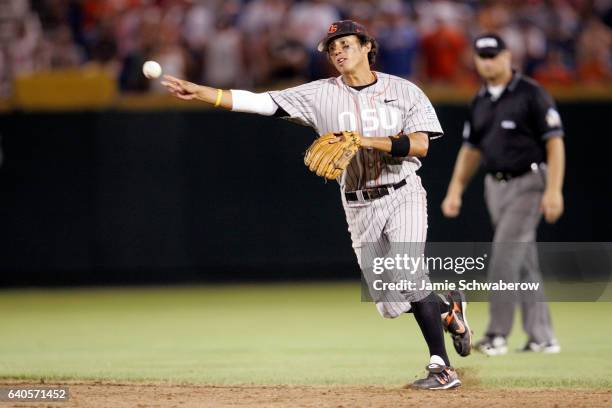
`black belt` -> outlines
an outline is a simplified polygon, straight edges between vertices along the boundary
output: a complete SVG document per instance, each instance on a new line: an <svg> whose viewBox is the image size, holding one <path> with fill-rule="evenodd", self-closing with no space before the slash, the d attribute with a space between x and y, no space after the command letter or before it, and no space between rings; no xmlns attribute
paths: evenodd
<svg viewBox="0 0 612 408"><path fill-rule="evenodd" d="M536 171L540 168L540 164L533 163L532 166L526 169L518 171L487 171L495 180L500 181L508 181L512 179L520 177L532 171Z"/></svg>
<svg viewBox="0 0 612 408"><path fill-rule="evenodd" d="M405 179L393 185L380 186L372 188L354 191L345 193L346 201L352 202L353 201L372 200L385 196L389 194L393 191L399 189L407 184Z"/></svg>

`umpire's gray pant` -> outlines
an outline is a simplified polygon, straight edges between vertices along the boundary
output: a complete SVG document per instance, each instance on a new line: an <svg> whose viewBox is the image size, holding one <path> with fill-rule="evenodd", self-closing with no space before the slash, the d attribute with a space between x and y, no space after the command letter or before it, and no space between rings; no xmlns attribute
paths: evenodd
<svg viewBox="0 0 612 408"><path fill-rule="evenodd" d="M493 253L488 270L488 280L494 282L500 280L508 282L542 282L536 245L535 246L537 227L541 218L540 205L545 186L546 170L542 167L523 176L500 182L491 175L485 177L485 198L495 232ZM495 293L490 297L489 310L490 314L487 335L499 335L507 337L512 329L516 304L521 303L523 328L531 340L539 343L549 341L554 339L549 310L541 289L538 293L514 292Z"/></svg>

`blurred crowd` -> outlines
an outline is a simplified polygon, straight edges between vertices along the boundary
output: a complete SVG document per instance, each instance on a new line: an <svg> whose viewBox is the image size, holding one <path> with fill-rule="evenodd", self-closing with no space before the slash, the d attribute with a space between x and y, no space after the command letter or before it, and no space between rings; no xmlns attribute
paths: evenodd
<svg viewBox="0 0 612 408"><path fill-rule="evenodd" d="M566 85L612 81L612 0L508 0L504 1L390 0L241 0L0 0L0 95L10 95L11 81L15 76L40 71L95 65L107 70L118 79L119 87L128 93L161 90L157 82L145 80L141 72L142 63L149 58L158 61L166 73L218 87L254 88L283 80L308 80L334 75L324 55L316 51L316 45L333 21L352 18L366 25L381 47L375 69L424 83L444 83L452 85L476 82L472 67L471 40L478 33L492 31L502 35L512 52L515 66L546 84Z"/></svg>

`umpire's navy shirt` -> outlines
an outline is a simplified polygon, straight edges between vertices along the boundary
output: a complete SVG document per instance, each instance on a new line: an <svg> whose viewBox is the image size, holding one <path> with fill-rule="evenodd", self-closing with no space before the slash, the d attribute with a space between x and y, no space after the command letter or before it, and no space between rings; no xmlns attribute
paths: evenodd
<svg viewBox="0 0 612 408"><path fill-rule="evenodd" d="M511 80L498 98L493 100L486 86L482 87L471 103L469 117L465 124L463 133L464 143L481 151L483 166L487 172L500 172L521 173L530 169L532 163L542 163L546 161L546 141L552 137L563 137L563 129L560 116L550 95L536 82L515 72Z"/></svg>

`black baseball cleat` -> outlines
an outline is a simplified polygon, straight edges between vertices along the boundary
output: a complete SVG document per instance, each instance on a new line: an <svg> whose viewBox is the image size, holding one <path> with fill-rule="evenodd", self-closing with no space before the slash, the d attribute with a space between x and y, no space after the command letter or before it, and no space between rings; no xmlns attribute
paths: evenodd
<svg viewBox="0 0 612 408"><path fill-rule="evenodd" d="M414 389L427 390L444 390L459 387L461 384L456 371L451 367L434 363L430 363L426 368L428 374L426 378L416 380L410 387Z"/></svg>
<svg viewBox="0 0 612 408"><path fill-rule="evenodd" d="M449 332L452 338L454 347L456 351L460 356L465 357L471 353L472 343L472 332L468 324L466 313L467 303L464 293L460 291L452 291L447 295L446 299L449 304L449 312L443 320L444 329Z"/></svg>

